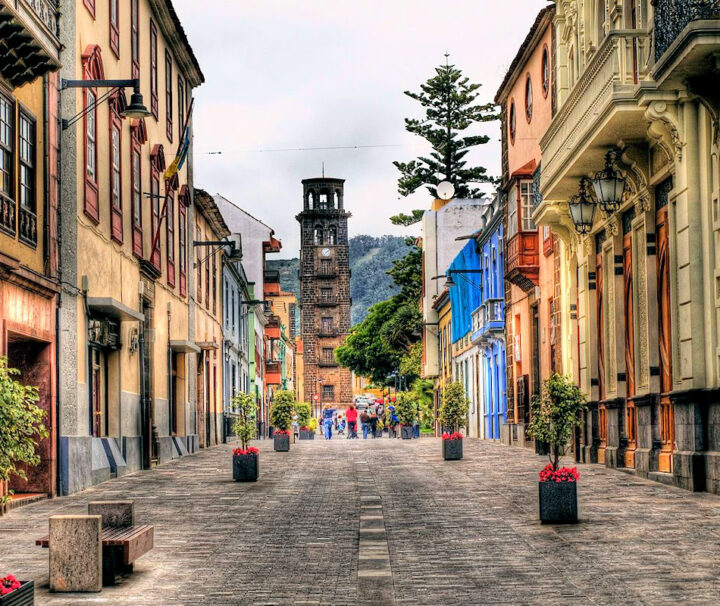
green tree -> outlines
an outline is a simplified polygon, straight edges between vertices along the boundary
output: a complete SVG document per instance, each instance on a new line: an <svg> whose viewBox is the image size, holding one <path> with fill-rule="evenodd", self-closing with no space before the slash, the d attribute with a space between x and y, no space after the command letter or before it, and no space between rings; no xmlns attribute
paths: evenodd
<svg viewBox="0 0 720 606"><path fill-rule="evenodd" d="M404 299L411 300L419 300L422 292L422 249L417 245L417 241L413 238L406 238L406 245L411 248L406 255L392 262L392 267L386 272L400 289L400 293Z"/></svg>
<svg viewBox="0 0 720 606"><path fill-rule="evenodd" d="M233 422L233 432L240 440L242 449L246 451L249 440L256 438L257 427L256 422L257 408L257 404L254 397L250 394L240 392L236 392L231 401L232 410L238 415Z"/></svg>
<svg viewBox="0 0 720 606"><path fill-rule="evenodd" d="M439 412L439 420L443 428L447 429L453 432L459 431L460 427L465 426L467 422L468 407L469 402L465 394L464 388L460 382L454 381L446 384L442 394L442 400Z"/></svg>
<svg viewBox="0 0 720 606"><path fill-rule="evenodd" d="M295 404L295 413L297 417L298 424L301 429L305 429L309 427L310 420L312 415L312 411L311 406L308 402L299 402Z"/></svg>
<svg viewBox="0 0 720 606"><path fill-rule="evenodd" d="M473 148L488 142L489 137L482 135L462 135L466 130L479 123L496 120L498 116L493 103L477 104L479 84L473 83L454 64L439 65L435 70L435 75L420 86L420 92L405 91L405 95L418 102L424 110L424 118L405 118L405 126L407 131L423 138L432 146L430 156L422 156L408 162L393 162L401 174L398 183L398 191L403 196L409 196L423 185L433 196L437 198L436 185L442 181L449 181L454 184L456 191L455 196L461 198L478 198L480 193L475 184L495 182L483 166L469 166L465 155ZM400 214L390 219L394 224L409 225L421 220L422 211L414 210L411 215Z"/></svg>
<svg viewBox="0 0 720 606"><path fill-rule="evenodd" d="M435 416L433 394L433 381L428 379L418 378L411 384L411 391L417 402L419 407L420 420L423 428L429 429L434 427ZM422 349L422 344L418 344L421 351Z"/></svg>
<svg viewBox="0 0 720 606"><path fill-rule="evenodd" d="M576 385L563 375L553 373L543 384L542 394L534 397L531 403L531 420L527 430L528 435L539 441L547 443L550 448L549 458L554 470L557 470L560 457L572 435L574 429L581 426L581 412L587 409L585 396Z"/></svg>
<svg viewBox="0 0 720 606"><path fill-rule="evenodd" d="M288 431L292 421L293 412L296 404L294 393L288 390L278 390L274 392L272 405L270 411L270 421L275 430Z"/></svg>
<svg viewBox="0 0 720 606"><path fill-rule="evenodd" d="M417 403L411 393L400 393L397 398L396 403L396 408L395 412L401 425L412 425L416 420L418 416L418 410Z"/></svg>
<svg viewBox="0 0 720 606"><path fill-rule="evenodd" d="M36 450L37 441L46 438L49 434L43 422L45 413L37 404L39 397L37 387L25 385L13 378L21 373L17 369L9 368L7 357L0 357L0 481L7 481L14 475L27 480L23 465L35 466L40 463L40 458ZM7 496L0 503L0 514L3 511Z"/></svg>

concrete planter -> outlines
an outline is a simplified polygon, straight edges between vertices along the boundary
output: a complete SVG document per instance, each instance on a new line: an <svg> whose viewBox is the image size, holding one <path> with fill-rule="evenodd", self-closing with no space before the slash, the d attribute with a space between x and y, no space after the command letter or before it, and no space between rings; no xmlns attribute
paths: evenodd
<svg viewBox="0 0 720 606"><path fill-rule="evenodd" d="M314 440L315 438L315 432L311 430L307 430L301 429L299 431L299 439L302 440Z"/></svg>
<svg viewBox="0 0 720 606"><path fill-rule="evenodd" d="M539 482L539 512L541 523L577 523L578 519L577 490L577 482Z"/></svg>
<svg viewBox="0 0 720 606"><path fill-rule="evenodd" d="M259 474L259 458L257 454L248 454L244 455L233 455L233 477L234 481L257 481Z"/></svg>
<svg viewBox="0 0 720 606"><path fill-rule="evenodd" d="M287 434L277 434L277 432L274 436L274 450L278 452L288 452L290 449L290 436Z"/></svg>
<svg viewBox="0 0 720 606"><path fill-rule="evenodd" d="M413 437L413 427L410 425L405 425L401 426L401 438L404 439L412 439Z"/></svg>
<svg viewBox="0 0 720 606"><path fill-rule="evenodd" d="M443 447L443 454L444 460L461 460L463 457L463 439L442 439Z"/></svg>
<svg viewBox="0 0 720 606"><path fill-rule="evenodd" d="M18 589L0 598L0 606L34 606L34 581L21 581L21 587Z"/></svg>

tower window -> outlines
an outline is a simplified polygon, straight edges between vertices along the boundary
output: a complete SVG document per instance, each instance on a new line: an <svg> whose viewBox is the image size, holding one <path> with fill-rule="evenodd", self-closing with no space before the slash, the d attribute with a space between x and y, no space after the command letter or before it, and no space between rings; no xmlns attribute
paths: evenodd
<svg viewBox="0 0 720 606"><path fill-rule="evenodd" d="M323 244L323 229L321 225L316 225L314 229L314 244L318 246Z"/></svg>
<svg viewBox="0 0 720 606"><path fill-rule="evenodd" d="M307 198L308 208L309 210L313 210L314 206L314 197L312 192L309 192Z"/></svg>
<svg viewBox="0 0 720 606"><path fill-rule="evenodd" d="M334 194L334 207L339 209L340 207L340 199L339 192L336 190Z"/></svg>
<svg viewBox="0 0 720 606"><path fill-rule="evenodd" d="M326 233L326 243L329 245L335 245L337 242L337 228L334 226L330 226Z"/></svg>
<svg viewBox="0 0 720 606"><path fill-rule="evenodd" d="M319 208L322 209L327 209L328 207L328 197L327 193L321 193L319 196Z"/></svg>

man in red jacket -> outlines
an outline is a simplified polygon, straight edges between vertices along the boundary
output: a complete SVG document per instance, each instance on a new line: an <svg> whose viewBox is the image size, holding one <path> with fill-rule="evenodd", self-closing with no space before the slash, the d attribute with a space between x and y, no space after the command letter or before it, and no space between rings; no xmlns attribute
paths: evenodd
<svg viewBox="0 0 720 606"><path fill-rule="evenodd" d="M357 422L358 414L357 410L354 405L350 405L346 412L346 417L348 424L348 439L357 439Z"/></svg>

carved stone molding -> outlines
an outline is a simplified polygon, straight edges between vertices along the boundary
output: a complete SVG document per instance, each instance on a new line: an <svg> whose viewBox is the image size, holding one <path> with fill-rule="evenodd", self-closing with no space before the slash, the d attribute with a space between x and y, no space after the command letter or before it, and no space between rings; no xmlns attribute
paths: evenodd
<svg viewBox="0 0 720 606"><path fill-rule="evenodd" d="M613 236L618 236L620 232L620 219L618 213L611 215L606 224L606 229L609 234Z"/></svg>
<svg viewBox="0 0 720 606"><path fill-rule="evenodd" d="M651 101L645 112L645 117L650 123L648 130L648 134L652 139L657 140L666 152L670 160L677 159L678 161L682 159L682 153L684 145L680 133L679 121L676 107L664 101Z"/></svg>
<svg viewBox="0 0 720 606"><path fill-rule="evenodd" d="M648 212L652 210L651 196L649 191L647 189L642 191L641 191L635 201L635 211L637 215L639 215L645 212Z"/></svg>

